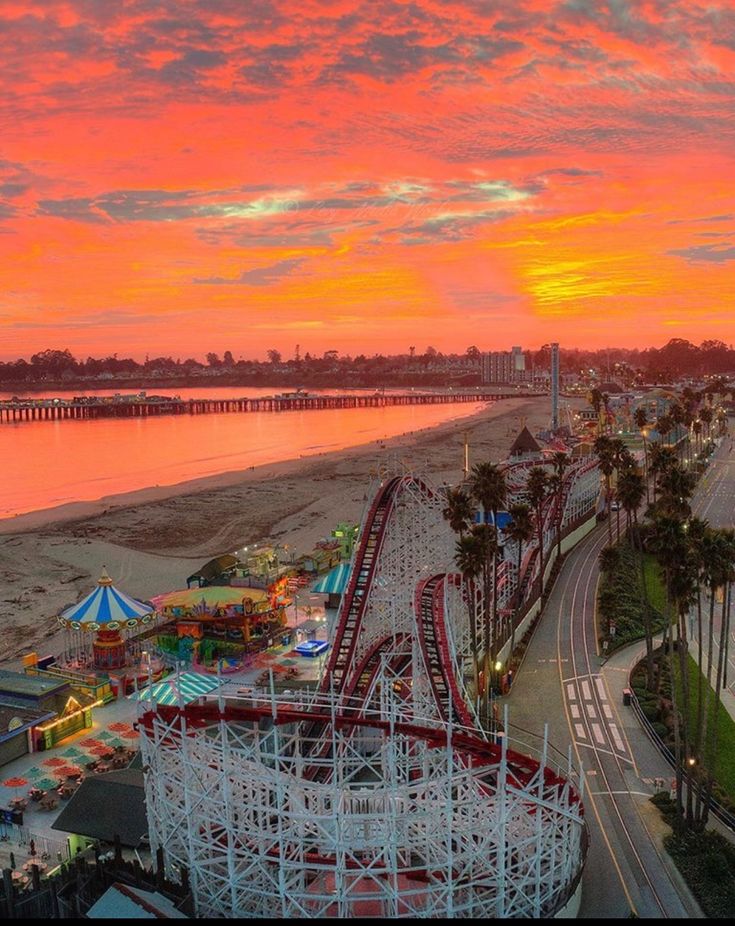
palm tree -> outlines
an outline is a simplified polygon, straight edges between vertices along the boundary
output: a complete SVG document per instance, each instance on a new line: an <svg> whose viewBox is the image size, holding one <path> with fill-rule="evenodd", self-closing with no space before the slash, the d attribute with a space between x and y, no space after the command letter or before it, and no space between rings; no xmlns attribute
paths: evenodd
<svg viewBox="0 0 735 926"><path fill-rule="evenodd" d="M518 615L522 604L521 595L521 568L523 548L524 544L528 544L533 537L534 531L534 526L529 505L522 503L516 503L510 507L511 522L506 529L507 536L517 547L517 564L516 572L517 580L516 603L513 616L511 630L510 657L512 657L515 641L515 632Z"/></svg>
<svg viewBox="0 0 735 926"><path fill-rule="evenodd" d="M656 509L658 513L669 517L684 519L688 518L691 512L689 501L696 485L696 477L691 473L685 471L678 462L661 473L657 482L659 497L656 503Z"/></svg>
<svg viewBox="0 0 735 926"><path fill-rule="evenodd" d="M467 604L470 630L470 644L475 698L480 698L479 669L479 643L477 623L475 588L475 582L482 574L485 563L485 552L475 532L461 536L455 547L455 562L463 578L465 598Z"/></svg>
<svg viewBox="0 0 735 926"><path fill-rule="evenodd" d="M481 506L484 512L493 512L493 541L486 544L486 550L492 562L492 618L489 614L489 598L485 601L486 617L486 626L489 632L491 623L493 629L492 636L488 636L488 640L492 640L493 650L496 646L499 635L497 632L498 610L497 572L499 555L501 548L497 541L497 513L505 505L507 496L507 485L504 472L495 464L487 462L474 465L470 475L469 484L471 493ZM489 649L486 653L486 663L490 658ZM494 670L495 661L493 658L492 665Z"/></svg>
<svg viewBox="0 0 735 926"><path fill-rule="evenodd" d="M447 489L446 504L442 511L443 518L448 521L453 532L457 533L461 539L471 523L474 513L470 495L460 487Z"/></svg>
<svg viewBox="0 0 735 926"><path fill-rule="evenodd" d="M662 652L667 654L671 681L671 692L677 783L677 809L675 829L679 830L684 821L681 785L683 781L682 758L682 721L687 721L678 710L673 659L673 648L669 642L674 613L680 613L679 603L687 597L689 586L686 575L688 560L688 543L682 519L663 515L655 520L650 541L663 570L666 595L666 618L662 648ZM660 686L661 672L659 672L658 681ZM677 621L678 629L681 622Z"/></svg>
<svg viewBox="0 0 735 926"><path fill-rule="evenodd" d="M597 388L593 388L590 393L589 398L589 402L596 414L597 420L597 433L600 434L600 413L602 406L602 392Z"/></svg>
<svg viewBox="0 0 735 926"><path fill-rule="evenodd" d="M707 780L705 789L703 823L706 824L711 801L714 782L714 769L716 764L718 749L718 721L723 689L727 688L727 660L730 632L731 602L731 587L735 579L735 532L730 529L724 529L719 532L721 536L721 552L722 558L720 564L722 571L719 577L722 590L722 599L719 654L718 655L716 680L714 688L714 705L712 713L712 733L707 745L706 756Z"/></svg>
<svg viewBox="0 0 735 926"><path fill-rule="evenodd" d="M644 452L644 470L645 476L646 498L647 503L649 503L648 468L648 455L647 432L646 427L648 423L647 412L645 406L639 406L634 413L634 421L642 436Z"/></svg>
<svg viewBox="0 0 735 926"><path fill-rule="evenodd" d="M528 473L525 489L525 496L534 512L534 517L537 535L539 563L540 567L540 594L543 594L544 576L544 551L543 547L544 525L543 513L548 491L548 476L545 470L539 466L533 466Z"/></svg>
<svg viewBox="0 0 735 926"><path fill-rule="evenodd" d="M617 497L623 510L626 514L626 526L629 530L632 524L637 524L637 512L646 494L643 476L635 465L624 469L618 480L617 489Z"/></svg>
<svg viewBox="0 0 735 926"><path fill-rule="evenodd" d="M653 504L655 505L657 497L657 479L659 475L671 467L675 461L675 457L671 449L663 446L660 443L656 442L650 446L650 456L649 471L653 478Z"/></svg>
<svg viewBox="0 0 735 926"><path fill-rule="evenodd" d="M701 451L701 436L703 428L703 422L698 418L693 421L692 428L694 432L696 439L696 452L698 455Z"/></svg>
<svg viewBox="0 0 735 926"><path fill-rule="evenodd" d="M714 416L712 408L708 406L705 406L700 409L699 416L706 427L707 438L709 439L710 435L710 426Z"/></svg>
<svg viewBox="0 0 735 926"><path fill-rule="evenodd" d="M656 429L662 438L666 438L670 433L673 427L673 423L671 419L668 415L662 415L657 420L656 425Z"/></svg>
<svg viewBox="0 0 735 926"><path fill-rule="evenodd" d="M485 721L489 726L490 716L491 675L494 671L498 639L497 626L492 619L493 612L490 607L491 598L494 603L497 596L496 573L494 566L498 551L497 533L494 525L480 524L473 527L472 536L478 546L478 554L482 556L482 567L481 571L483 592L484 630L483 661L483 692Z"/></svg>
<svg viewBox="0 0 735 926"><path fill-rule="evenodd" d="M611 441L611 446L613 462L616 474L616 495L617 493L617 484L622 473L634 465L634 460L624 441L619 438L616 438ZM618 505L616 512L616 532L617 540L620 541L620 505Z"/></svg>
<svg viewBox="0 0 735 926"><path fill-rule="evenodd" d="M679 426L683 424L686 416L685 409L680 403L677 402L672 404L669 410L668 415L672 423L672 429L677 436L679 432ZM677 439L675 447L678 456L680 457L679 442Z"/></svg>
<svg viewBox="0 0 735 926"><path fill-rule="evenodd" d="M612 442L606 435L602 435L594 441L594 450L598 457L600 469L605 478L606 488L606 505L608 509L608 531L609 545L613 546L612 524L609 511L611 488L611 478L614 468L614 450Z"/></svg>
<svg viewBox="0 0 735 926"><path fill-rule="evenodd" d="M561 525L564 511L563 504L564 477L570 462L569 457L564 451L557 451L552 456L551 461L554 468L554 478L553 487L555 491L555 513L556 529L557 551L557 561L561 555Z"/></svg>

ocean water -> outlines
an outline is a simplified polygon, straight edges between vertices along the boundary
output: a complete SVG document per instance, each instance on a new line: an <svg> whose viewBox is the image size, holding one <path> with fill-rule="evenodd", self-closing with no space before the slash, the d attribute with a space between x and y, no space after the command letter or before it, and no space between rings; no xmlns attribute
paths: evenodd
<svg viewBox="0 0 735 926"><path fill-rule="evenodd" d="M169 486L189 480L375 442L470 415L483 408L483 403L268 413L223 413L193 416L176 415L134 419L71 420L0 424L0 519L73 502L89 501L154 486ZM204 397L208 398L271 395L278 389L225 388L174 391L183 398Z"/></svg>

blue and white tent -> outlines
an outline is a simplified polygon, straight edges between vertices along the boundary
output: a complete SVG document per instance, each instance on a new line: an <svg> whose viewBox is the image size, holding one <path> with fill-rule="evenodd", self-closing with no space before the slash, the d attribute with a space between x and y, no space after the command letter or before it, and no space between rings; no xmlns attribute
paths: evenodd
<svg viewBox="0 0 735 926"><path fill-rule="evenodd" d="M63 626L73 630L88 630L94 632L101 630L117 630L136 627L142 623L147 623L152 619L153 611L151 606L134 599L115 588L106 570L104 569L95 589L80 602L65 609L59 616L59 621Z"/></svg>
<svg viewBox="0 0 735 926"><path fill-rule="evenodd" d="M342 595L346 588L350 574L351 563L340 563L315 584L312 592L324 594L333 594Z"/></svg>

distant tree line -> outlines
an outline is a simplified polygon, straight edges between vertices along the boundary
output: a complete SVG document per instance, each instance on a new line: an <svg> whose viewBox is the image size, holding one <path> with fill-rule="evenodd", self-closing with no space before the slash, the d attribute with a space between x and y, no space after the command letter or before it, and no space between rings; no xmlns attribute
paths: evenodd
<svg viewBox="0 0 735 926"><path fill-rule="evenodd" d="M234 380L271 379L276 372L283 378L303 378L306 383L315 377L333 375L343 381L351 376L356 384L377 379L420 379L448 371L468 383L479 382L481 350L473 344L463 353L444 353L430 345L420 354L412 345L407 352L393 355L340 354L337 350L326 350L320 357L307 352L302 355L298 344L292 357L286 359L278 348L268 349L265 360L236 359L232 351L206 353L205 363L193 358L182 359L169 356L146 357L143 363L116 353L100 358L77 359L69 349L47 349L33 354L29 360L22 358L0 363L0 382L24 384L118 378L142 380L159 377L184 381L191 378L215 376ZM699 346L676 337L660 348L583 350L561 346L562 371L578 373L593 370L604 379L608 370L613 378L666 382L683 375L717 374L735 371L735 349L718 340L705 340ZM526 351L526 370L549 370L550 346L545 345L537 351Z"/></svg>

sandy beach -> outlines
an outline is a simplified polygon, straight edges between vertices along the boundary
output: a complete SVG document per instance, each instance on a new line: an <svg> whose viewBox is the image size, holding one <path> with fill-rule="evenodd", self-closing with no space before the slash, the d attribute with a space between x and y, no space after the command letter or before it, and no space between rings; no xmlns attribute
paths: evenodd
<svg viewBox="0 0 735 926"><path fill-rule="evenodd" d="M359 521L381 465L401 462L428 475L437 484L461 479L463 438L466 432L470 446L470 462L504 460L516 433L525 422L533 432L549 424L549 397L501 400L474 415L381 442L192 481L175 486L147 489L90 503L77 503L0 522L0 661L14 660L27 651L55 651L58 634L55 614L90 590L104 564L120 588L140 599L185 586L187 576L210 557L268 538L285 544L298 555L312 548L340 520Z"/></svg>

